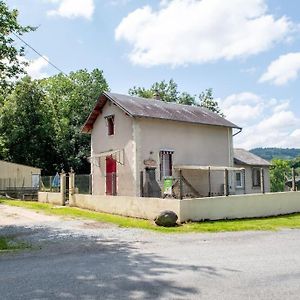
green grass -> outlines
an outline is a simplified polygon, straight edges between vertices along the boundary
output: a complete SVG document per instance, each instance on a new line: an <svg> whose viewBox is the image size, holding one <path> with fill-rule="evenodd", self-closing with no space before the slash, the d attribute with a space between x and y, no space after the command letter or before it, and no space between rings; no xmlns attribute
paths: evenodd
<svg viewBox="0 0 300 300"><path fill-rule="evenodd" d="M19 250L27 248L31 247L29 245L29 244L23 242L17 241L11 238L7 237L0 237L0 252L12 250Z"/></svg>
<svg viewBox="0 0 300 300"><path fill-rule="evenodd" d="M88 219L91 220L115 224L121 227L134 228L138 228L167 233L177 233L200 232L213 232L236 231L261 230L279 230L283 228L300 228L300 214L292 214L275 217L261 218L215 221L193 222L183 224L180 226L171 228L159 227L155 225L152 221L126 217L76 208L70 207L58 207L48 204L35 202L12 200L5 200L0 199L0 203L30 209L47 214L67 217Z"/></svg>

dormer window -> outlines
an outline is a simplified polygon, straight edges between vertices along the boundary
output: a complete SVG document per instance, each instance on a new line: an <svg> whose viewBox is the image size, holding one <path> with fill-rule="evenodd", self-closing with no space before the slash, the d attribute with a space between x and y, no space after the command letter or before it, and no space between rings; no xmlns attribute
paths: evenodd
<svg viewBox="0 0 300 300"><path fill-rule="evenodd" d="M114 115L110 115L112 116L107 116L106 118L108 133L109 136L114 135L115 128L114 127Z"/></svg>

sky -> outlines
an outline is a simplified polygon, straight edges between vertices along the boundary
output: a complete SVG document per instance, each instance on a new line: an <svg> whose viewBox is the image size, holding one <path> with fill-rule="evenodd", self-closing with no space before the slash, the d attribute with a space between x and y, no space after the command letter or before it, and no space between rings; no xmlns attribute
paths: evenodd
<svg viewBox="0 0 300 300"><path fill-rule="evenodd" d="M174 79L180 91L196 94L212 87L214 95L227 119L244 129L234 139L234 146L249 149L257 147L273 147L300 148L300 0L155 0L151 1L139 0L7 0L9 7L19 9L19 19L22 24L37 26L37 30L24 36L26 41L66 73L84 68L90 70L97 68L103 70L112 92L127 93L129 88L136 86L150 87L155 81ZM53 75L58 72L28 48L25 57L31 62L27 72L34 78L41 78Z"/></svg>

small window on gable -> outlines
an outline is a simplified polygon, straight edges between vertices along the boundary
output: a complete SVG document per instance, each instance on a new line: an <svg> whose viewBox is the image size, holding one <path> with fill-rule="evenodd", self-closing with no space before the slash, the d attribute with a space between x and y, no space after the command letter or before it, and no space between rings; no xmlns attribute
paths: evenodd
<svg viewBox="0 0 300 300"><path fill-rule="evenodd" d="M253 168L252 171L252 181L253 187L260 187L261 183L260 182L260 168Z"/></svg>
<svg viewBox="0 0 300 300"><path fill-rule="evenodd" d="M115 130L114 125L114 115L113 115L106 117L106 118L108 133L109 137L111 135L114 135Z"/></svg>

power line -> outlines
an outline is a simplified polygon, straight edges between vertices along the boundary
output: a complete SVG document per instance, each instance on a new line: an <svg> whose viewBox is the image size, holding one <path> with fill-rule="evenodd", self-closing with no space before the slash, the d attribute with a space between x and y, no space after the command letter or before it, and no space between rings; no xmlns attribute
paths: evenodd
<svg viewBox="0 0 300 300"><path fill-rule="evenodd" d="M12 33L13 35L21 41L32 50L43 59L53 67L57 70L63 74L67 77L68 77L68 75L58 67L50 61L39 52L35 49L23 39L19 36L13 32Z"/></svg>

